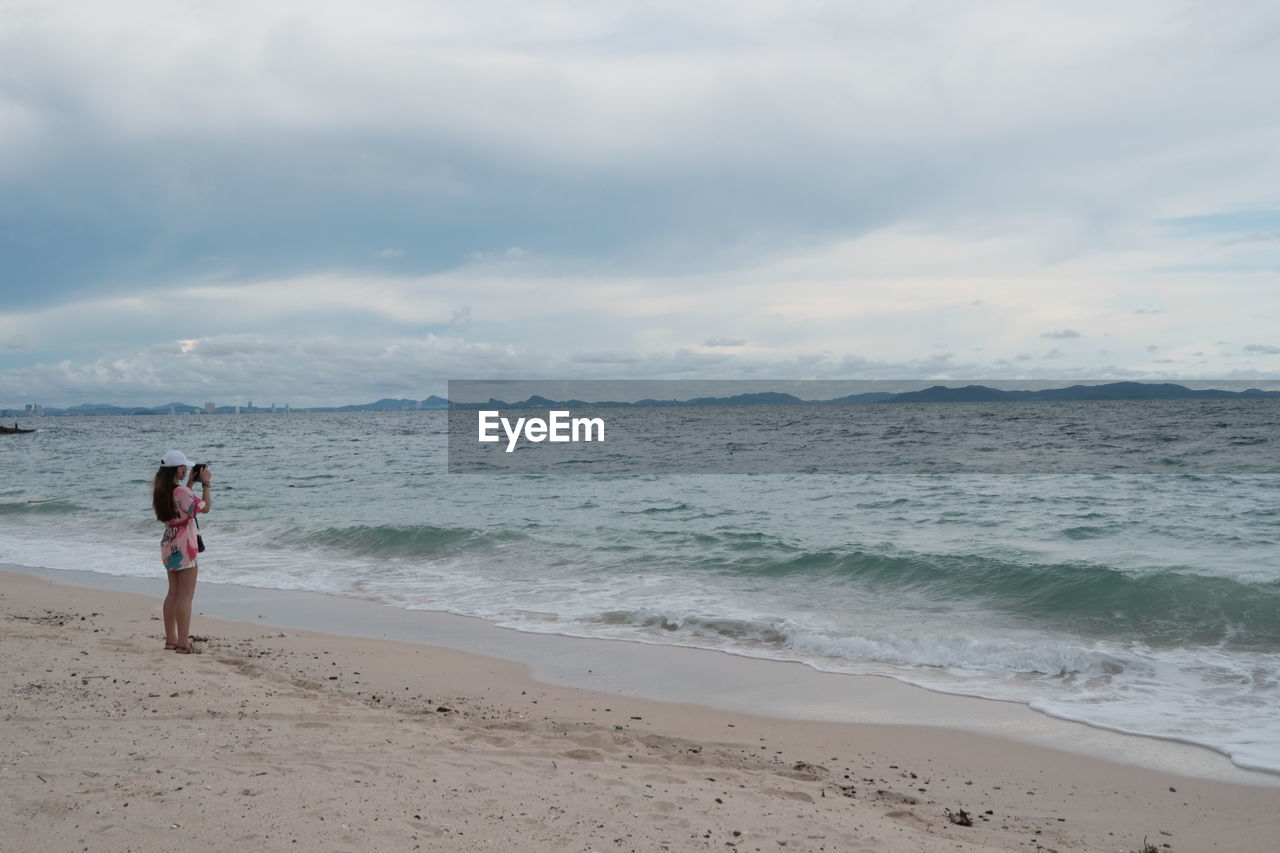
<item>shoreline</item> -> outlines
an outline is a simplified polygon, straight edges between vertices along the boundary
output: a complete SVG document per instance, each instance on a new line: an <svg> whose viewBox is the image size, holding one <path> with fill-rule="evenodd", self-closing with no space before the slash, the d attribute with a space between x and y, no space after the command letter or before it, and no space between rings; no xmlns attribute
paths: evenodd
<svg viewBox="0 0 1280 853"><path fill-rule="evenodd" d="M196 615L361 639L391 640L473 653L527 666L537 681L663 702L672 702L775 718L830 723L930 726L1003 739L1187 776L1250 785L1280 787L1280 773L1239 766L1223 753L1195 742L1118 730L1043 713L1022 702L934 690L887 676L828 672L803 663L688 646L526 631L497 625L482 618L432 610L407 609L373 600L316 591L264 588L201 580L196 601ZM156 579L0 563L0 571L33 575L75 587L126 592L158 599Z"/></svg>
<svg viewBox="0 0 1280 853"><path fill-rule="evenodd" d="M13 744L0 758L0 817L21 849L223 849L232 838L266 849L437 849L562 851L723 849L908 851L919 849L1133 851L1148 840L1162 850L1268 851L1274 848L1275 778L1238 769L1214 752L1176 744L1166 745L1213 758L1259 785L1201 778L1032 743L981 731L909 722L954 699L988 716L1014 710L1081 735L1092 731L1152 747L1163 742L1088 729L1011 704L953 697L870 676L855 680L869 702L898 708L900 720L839 722L783 717L631 695L642 679L620 671L592 690L569 685L555 670L582 668L581 657L544 661L543 673L530 664L423 642L357 637L198 615L194 632L208 637L205 655L184 657L161 651L157 596L57 583L36 572L0 572L0 626L5 651L0 742ZM690 676L678 659L690 660L707 690L747 705L810 679L855 681L803 667L685 649L618 643L607 656L627 646L675 685ZM485 624L457 642L478 645L488 633L601 648L601 641L521 634ZM462 631L468 619L401 612L440 631ZM767 683L733 683L723 664L745 660ZM957 827L946 815L962 808L975 825ZM207 583L196 596L198 611L217 597ZM337 612L354 614L349 598L327 602ZM284 596L310 612L316 598ZM894 686L889 696L871 688L874 681Z"/></svg>

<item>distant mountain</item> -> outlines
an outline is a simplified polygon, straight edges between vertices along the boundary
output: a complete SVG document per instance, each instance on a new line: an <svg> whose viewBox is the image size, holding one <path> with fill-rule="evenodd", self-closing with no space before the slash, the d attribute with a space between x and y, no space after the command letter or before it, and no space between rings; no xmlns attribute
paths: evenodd
<svg viewBox="0 0 1280 853"><path fill-rule="evenodd" d="M726 398L718 398L708 397L691 399L684 405L695 406L738 406L761 405L796 405L808 402L789 394L776 392L762 392L758 393L745 393Z"/></svg>
<svg viewBox="0 0 1280 853"><path fill-rule="evenodd" d="M152 407L151 412L159 414L167 414L171 409L176 413L183 413L188 414L197 412L202 410L194 406L178 402Z"/></svg>
<svg viewBox="0 0 1280 853"><path fill-rule="evenodd" d="M45 408L43 411L45 416L101 416L124 415L145 415L168 414L171 406L176 413L191 413L202 411L196 407L177 402L153 407L124 407L107 404L94 404L86 403L64 409L52 408Z"/></svg>
<svg viewBox="0 0 1280 853"><path fill-rule="evenodd" d="M336 411L396 411L417 410L421 408L420 400L383 398L372 403L342 406L331 410Z"/></svg>
<svg viewBox="0 0 1280 853"><path fill-rule="evenodd" d="M1099 385L1077 385L1066 388L1046 389L1035 391L994 389L986 386L972 385L955 388L939 385L918 391L895 394L888 402L897 403L1053 401L1145 400L1176 399L1280 398L1280 392L1253 389L1237 392L1215 389L1189 389L1182 385L1166 383L1117 382Z"/></svg>
<svg viewBox="0 0 1280 853"><path fill-rule="evenodd" d="M1028 392L1009 392L978 385L970 385L958 388L953 388L939 385L918 391L898 393L885 402L902 403L928 402L933 403L1006 401L1023 398L1012 396L1013 393L1030 393Z"/></svg>
<svg viewBox="0 0 1280 853"><path fill-rule="evenodd" d="M538 409L545 410L549 408L571 409L592 408L624 408L644 405L646 401L634 403L602 401L590 402L579 400L554 401L534 394L525 400L511 403L493 398L481 403L453 402L445 401L445 408L456 410L529 409ZM669 403L658 401L651 401L653 405L687 405L687 403L673 401Z"/></svg>
<svg viewBox="0 0 1280 853"><path fill-rule="evenodd" d="M149 414L151 409L142 407L121 407L108 404L92 404L86 403L64 410L64 414L87 415L110 415L133 414ZM45 413L49 414L59 410L45 409Z"/></svg>
<svg viewBox="0 0 1280 853"><path fill-rule="evenodd" d="M789 394L774 392L743 394L727 397L705 397L682 400L643 399L634 403L587 403L577 400L556 402L536 395L520 402L510 403L492 398L485 403L454 403L453 408L466 410L489 409L520 409L630 407L640 408L657 407L760 406L795 405L860 405L886 403L948 403L1113 400L1280 398L1280 391L1262 391L1254 388L1239 392L1216 389L1194 390L1172 383L1151 384L1136 382L1119 382L1099 385L1078 385L1067 388L1038 390L1003 390L980 385L953 387L938 385L915 392L870 392L826 400L804 400Z"/></svg>
<svg viewBox="0 0 1280 853"><path fill-rule="evenodd" d="M826 400L804 400L790 394L777 392L744 393L728 397L702 397L685 400L644 399L634 403L611 401L553 400L535 395L518 402L508 402L491 398L483 403L454 403L435 394L421 400L401 398L384 398L370 403L306 409L315 412L410 411L418 410L547 409L762 406L830 405L864 405L886 403L950 403L1226 399L1280 399L1280 391L1265 391L1255 388L1237 392L1219 389L1190 389L1176 383L1149 383L1128 381L1038 390L1003 390L980 385L951 386L939 385L912 392L867 392ZM182 414L203 413L203 408L176 402L154 407L124 407L107 404L82 404L65 409L45 408L46 416L164 415L171 412ZM239 411L247 414L268 413L271 409L244 406ZM238 409L234 406L220 406L214 411L218 414L232 414ZM9 417L24 417L23 411L7 410Z"/></svg>
<svg viewBox="0 0 1280 853"><path fill-rule="evenodd" d="M837 405L857 405L884 402L897 396L897 394L890 392L866 392L832 399L827 403Z"/></svg>

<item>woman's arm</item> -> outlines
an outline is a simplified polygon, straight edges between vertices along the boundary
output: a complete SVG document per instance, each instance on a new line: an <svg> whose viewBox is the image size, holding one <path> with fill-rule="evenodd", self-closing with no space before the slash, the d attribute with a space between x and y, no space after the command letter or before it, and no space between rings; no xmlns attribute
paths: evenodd
<svg viewBox="0 0 1280 853"><path fill-rule="evenodd" d="M211 507L211 495L210 491L211 479L211 474L208 466L203 466L198 474L202 492L201 497L201 506L200 513L208 513ZM192 484L194 486L194 477Z"/></svg>

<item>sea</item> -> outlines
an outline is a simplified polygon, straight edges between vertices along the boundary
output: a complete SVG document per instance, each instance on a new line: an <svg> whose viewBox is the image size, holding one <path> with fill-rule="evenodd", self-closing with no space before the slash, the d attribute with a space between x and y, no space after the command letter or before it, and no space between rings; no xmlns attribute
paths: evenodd
<svg viewBox="0 0 1280 853"><path fill-rule="evenodd" d="M257 587L322 591L407 608L469 615L517 630L697 647L806 664L827 672L886 675L927 689L1021 702L1043 713L1105 728L1203 745L1250 769L1280 770L1280 401L920 404L882 440L875 472L824 471L820 458L786 472L681 473L678 466L590 468L451 472L448 413L429 411L42 418L35 434L0 436L0 562L158 579L160 524L150 515L150 483L162 452L173 447L213 466L214 506L200 521L209 550L201 558L201 579ZM706 435L742 434L742 423L802 422L816 435L885 409L835 406L706 408ZM1019 425L1088 424L1095 414L1135 428L1110 430L1111 462L1058 466ZM983 447L993 460L1016 448L1018 464L981 470L924 470L909 462L940 435L966 421L997 432Z"/></svg>

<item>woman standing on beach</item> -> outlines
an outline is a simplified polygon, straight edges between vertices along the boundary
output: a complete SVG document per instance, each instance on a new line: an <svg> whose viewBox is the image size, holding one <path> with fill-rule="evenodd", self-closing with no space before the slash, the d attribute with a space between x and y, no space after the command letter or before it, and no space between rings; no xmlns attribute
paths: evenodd
<svg viewBox="0 0 1280 853"><path fill-rule="evenodd" d="M196 481L194 475L187 485L182 482L192 467L182 451L170 450L163 455L153 483L153 506L157 519L167 524L161 543L161 556L168 575L168 592L164 601L163 612L166 639L165 648L184 654L200 653L192 644L189 635L192 606L197 576L198 535L195 517L198 513L207 513L210 508L210 470L202 465L198 474L203 496L197 499L190 487Z"/></svg>

